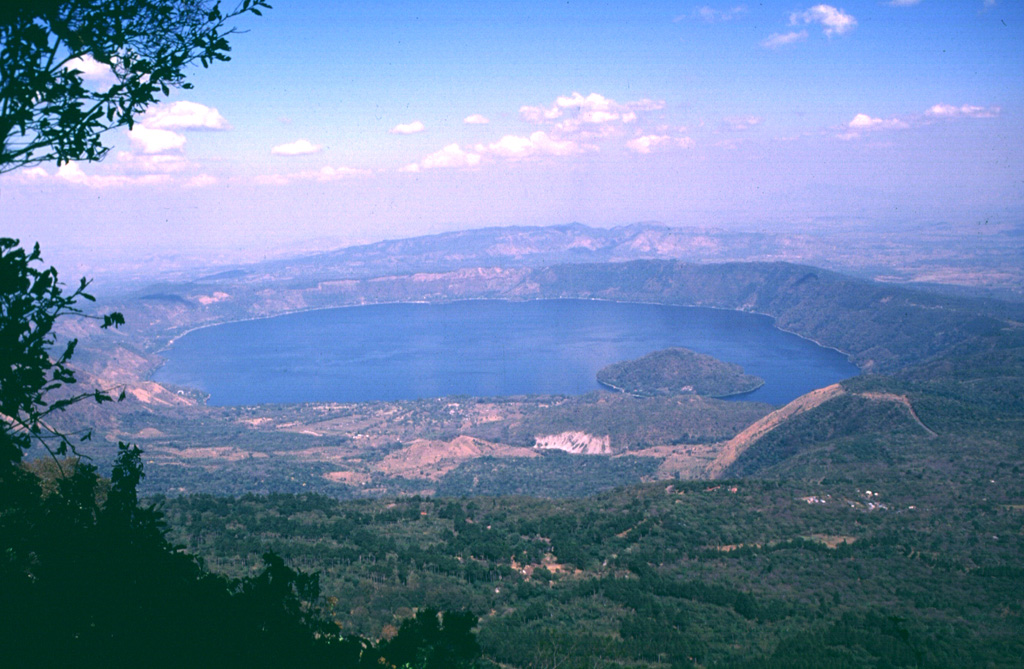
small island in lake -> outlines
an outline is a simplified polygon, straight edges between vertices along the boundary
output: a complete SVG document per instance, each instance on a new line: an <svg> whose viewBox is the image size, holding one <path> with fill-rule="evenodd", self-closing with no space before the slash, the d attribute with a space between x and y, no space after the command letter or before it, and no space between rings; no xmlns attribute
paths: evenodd
<svg viewBox="0 0 1024 669"><path fill-rule="evenodd" d="M751 392L763 385L764 381L759 377L745 374L743 368L736 364L724 362L713 357L683 348L670 348L652 353L638 359L612 364L600 370L597 375L598 382L611 389L639 396L656 396L686 394L694 394L712 397L723 397Z"/></svg>

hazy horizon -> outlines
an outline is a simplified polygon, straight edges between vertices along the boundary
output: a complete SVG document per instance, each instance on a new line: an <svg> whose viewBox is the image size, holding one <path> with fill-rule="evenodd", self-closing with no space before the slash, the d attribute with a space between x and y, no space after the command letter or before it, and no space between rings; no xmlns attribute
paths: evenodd
<svg viewBox="0 0 1024 669"><path fill-rule="evenodd" d="M653 220L667 225L828 234L854 224L891 232L905 226L940 222L972 227L981 222L1020 225L1024 211L1024 6L1011 2L900 0L893 2L796 3L646 3L639 7L610 3L401 3L378 7L346 2L279 3L261 19L247 19L231 39L233 61L193 72L194 91L177 91L142 118L135 129L110 132L111 153L102 163L27 168L0 177L3 234L42 244L44 256L74 272L170 257L204 259L212 265L462 229L514 225L539 226L579 222L599 228ZM108 85L102 69L89 70L91 85Z"/></svg>

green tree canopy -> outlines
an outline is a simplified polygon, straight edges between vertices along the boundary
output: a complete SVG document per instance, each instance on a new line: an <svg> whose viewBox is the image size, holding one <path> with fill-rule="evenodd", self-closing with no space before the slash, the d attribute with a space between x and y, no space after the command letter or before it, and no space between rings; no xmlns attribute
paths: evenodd
<svg viewBox="0 0 1024 669"><path fill-rule="evenodd" d="M101 159L110 148L101 141L103 132L121 126L132 127L136 116L173 87L190 88L185 76L186 67L197 62L206 67L212 62L229 60L228 36L237 31L228 24L245 13L258 15L269 6L266 0L244 0L229 12L209 0L5 0L0 3L0 173L45 162L93 161ZM91 85L86 74L109 69L108 83Z"/></svg>
<svg viewBox="0 0 1024 669"><path fill-rule="evenodd" d="M78 342L73 338L59 347L54 325L64 315L85 315L78 305L80 300L93 301L93 296L86 292L88 281L83 278L75 290L66 293L58 281L56 269L38 266L41 259L38 245L29 253L18 246L17 240L0 237L0 417L0 472L19 462L24 452L34 445L41 445L54 455L64 455L74 450L74 445L65 434L49 427L48 418L80 400L91 398L98 402L109 401L112 397L101 391L74 394L65 392L53 400L54 394L76 382L75 373L68 365ZM104 328L123 323L123 317L117 313L101 317Z"/></svg>

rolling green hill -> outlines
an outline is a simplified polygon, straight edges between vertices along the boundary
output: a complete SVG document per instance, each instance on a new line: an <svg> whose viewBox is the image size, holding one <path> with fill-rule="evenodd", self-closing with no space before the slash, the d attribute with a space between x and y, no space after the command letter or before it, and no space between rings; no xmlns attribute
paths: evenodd
<svg viewBox="0 0 1024 669"><path fill-rule="evenodd" d="M205 557L212 567L237 575L252 573L260 552L270 548L304 569L317 571L342 629L376 638L414 609L427 605L470 609L482 616L478 636L486 658L498 666L775 667L1018 667L1024 641L1019 633L1024 604L1020 525L1024 494L1020 477L1007 472L996 479L951 481L895 470L864 483L845 480L839 467L828 480L669 482L630 487L585 498L555 501L511 497L458 499L412 497L343 503L320 496L182 497L164 502L175 538Z"/></svg>

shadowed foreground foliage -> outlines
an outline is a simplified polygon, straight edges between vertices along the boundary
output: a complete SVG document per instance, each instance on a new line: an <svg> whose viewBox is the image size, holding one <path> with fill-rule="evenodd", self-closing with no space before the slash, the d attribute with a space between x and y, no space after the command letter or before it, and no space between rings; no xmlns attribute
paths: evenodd
<svg viewBox="0 0 1024 669"><path fill-rule="evenodd" d="M505 667L562 669L708 667L752 669L756 667L1019 667L1024 645L1020 632L1024 606L1020 478L1010 468L992 478L952 480L923 470L897 471L870 479L679 481L635 485L585 498L549 500L509 497L437 498L417 497L340 501L317 495L182 496L164 501L172 535L228 575L246 575L268 547L297 565L320 572L323 591L346 604L333 613L346 630L374 636L400 613L435 603L443 607L464 606L481 613L478 637L484 659Z"/></svg>
<svg viewBox="0 0 1024 669"><path fill-rule="evenodd" d="M228 38L237 31L230 25L245 14L259 15L271 6L264 0L243 0L232 9L223 9L219 1L203 0L7 0L0 4L0 173L38 164L101 160L111 148L103 142L103 133L123 125L132 128L138 116L172 88L192 88L185 75L186 68L197 62L206 67L214 62L230 60ZM84 70L104 71L107 85L93 85Z"/></svg>
<svg viewBox="0 0 1024 669"><path fill-rule="evenodd" d="M10 666L194 666L469 667L480 652L471 630L477 619L470 613L438 613L428 608L404 623L395 638L375 644L356 635L341 639L320 598L319 577L292 570L274 552L263 555L264 567L256 576L238 579L212 574L192 555L175 549L166 539L162 514L152 506L139 506L135 490L142 473L140 450L123 443L109 486L102 486L93 466L71 461L48 494L35 473L21 469L21 498L0 512L0 535L5 553L0 573L0 616L5 622L0 633L0 654Z"/></svg>
<svg viewBox="0 0 1024 669"><path fill-rule="evenodd" d="M477 619L470 613L443 613L426 608L404 623L393 638L375 643L357 636L342 638L320 595L319 577L292 570L275 553L264 553L262 570L257 575L234 579L210 573L199 560L168 542L162 513L153 506L140 505L137 492L143 473L140 449L122 442L109 481L100 479L96 467L74 458L77 440L51 426L46 418L81 400L112 401L102 391L69 394L76 377L67 365L75 351L74 339L59 346L53 324L64 315L83 315L75 303L88 298L85 279L76 291L65 293L54 269L38 270L38 246L28 255L11 239L0 240L0 423L0 622L0 657L6 667L78 666L413 667L471 667L480 652L472 632ZM24 456L34 446L49 453L49 458L25 464ZM103 318L105 325L123 322L116 316Z"/></svg>

